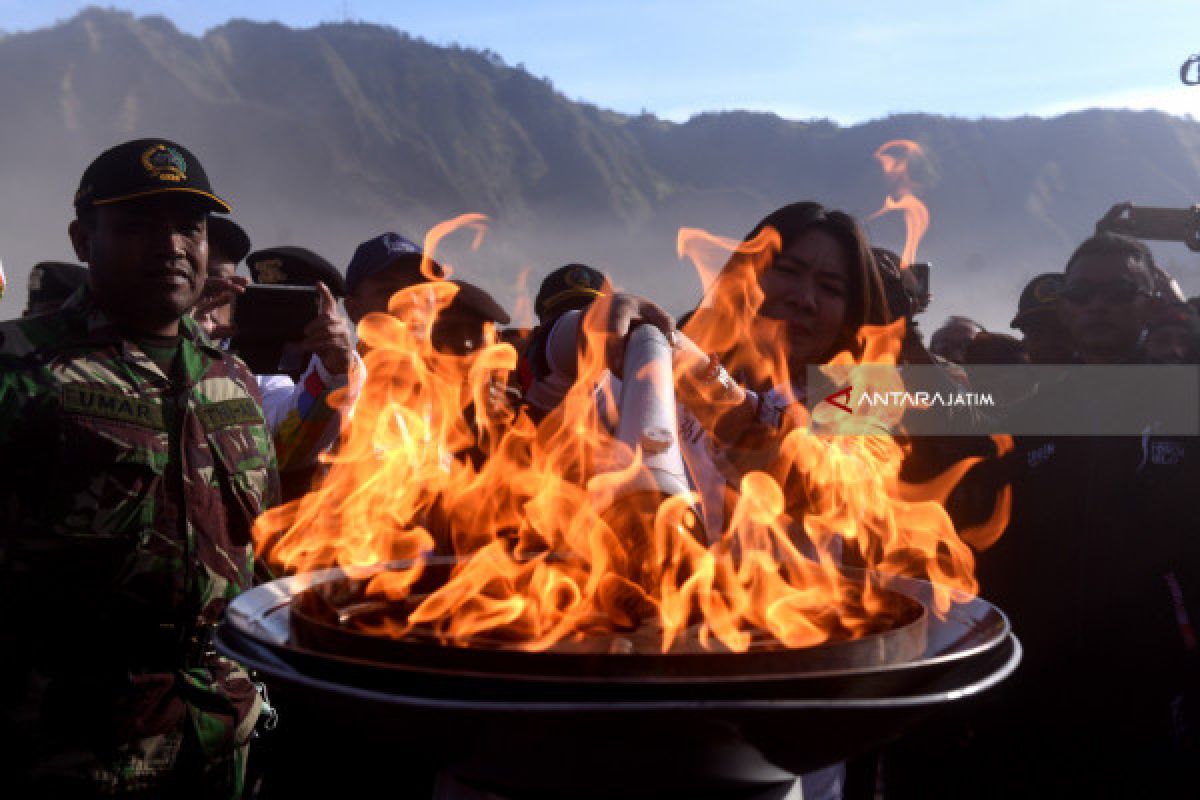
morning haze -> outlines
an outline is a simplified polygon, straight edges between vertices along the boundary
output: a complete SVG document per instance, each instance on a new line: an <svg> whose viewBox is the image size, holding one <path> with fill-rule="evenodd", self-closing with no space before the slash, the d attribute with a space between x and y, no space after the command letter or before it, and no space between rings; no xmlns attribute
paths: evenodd
<svg viewBox="0 0 1200 800"><path fill-rule="evenodd" d="M583 261L609 271L627 288L648 294L677 313L693 305L701 290L692 270L674 257L675 230L684 224L738 237L766 212L793 199L815 199L865 218L880 207L890 188L871 153L891 138L913 138L929 155L913 172L933 223L917 257L935 262L930 326L949 313L965 313L1004 329L1023 283L1034 273L1057 269L1113 202L1182 207L1200 201L1200 123L1158 112L1086 111L1053 118L963 119L909 113L847 127L826 121L790 121L765 113L727 112L695 116L684 124L616 113L565 98L551 83L505 64L497 55L426 43L385 27L345 22L301 30L235 20L196 38L161 18L92 9L51 28L0 37L0 175L0 254L14 291L0 309L0 318L19 314L28 268L39 259L71 258L65 230L81 169L100 151L122 140L154 135L177 139L196 152L258 247L292 243L313 248L343 268L357 242L386 228L419 238L433 222L469 211L491 216L491 231L476 254L452 241L450 262L513 308L518 274L529 268L531 283L562 262ZM1157 249L1189 295L1200 290L1195 255L1176 245ZM878 244L900 249L900 221L885 218L868 225Z"/></svg>

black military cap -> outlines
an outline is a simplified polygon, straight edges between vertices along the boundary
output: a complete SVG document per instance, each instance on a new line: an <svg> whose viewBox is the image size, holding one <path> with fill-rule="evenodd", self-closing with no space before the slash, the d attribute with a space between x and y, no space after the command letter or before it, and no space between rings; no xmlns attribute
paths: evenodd
<svg viewBox="0 0 1200 800"><path fill-rule="evenodd" d="M251 249L251 241L244 229L232 220L226 217L210 215L208 219L208 238L210 249L217 248L235 264L240 263L247 255Z"/></svg>
<svg viewBox="0 0 1200 800"><path fill-rule="evenodd" d="M281 246L254 251L245 258L254 281L261 284L314 285L318 282L323 282L335 297L342 298L346 293L346 284L342 275L331 263L311 250L296 246Z"/></svg>
<svg viewBox="0 0 1200 800"><path fill-rule="evenodd" d="M465 312L478 317L485 321L489 321L503 325L509 324L510 317L488 292L468 282L460 280L452 280L451 283L458 287L458 291L447 308L451 311L455 310Z"/></svg>
<svg viewBox="0 0 1200 800"><path fill-rule="evenodd" d="M72 263L52 261L44 261L36 264L30 270L27 286L28 292L28 306L30 310L37 311L40 305L48 309L60 305L88 280L88 270L83 266Z"/></svg>
<svg viewBox="0 0 1200 800"><path fill-rule="evenodd" d="M1029 282L1020 295L1017 314L1010 323L1011 327L1019 329L1033 316L1055 311L1065 280L1065 275L1061 273L1049 273L1036 276Z"/></svg>
<svg viewBox="0 0 1200 800"><path fill-rule="evenodd" d="M543 324L567 311L588 307L597 297L612 291L611 284L602 272L582 264L569 264L555 270L543 280L534 302L534 311Z"/></svg>
<svg viewBox="0 0 1200 800"><path fill-rule="evenodd" d="M195 196L210 210L229 214L230 206L215 194L207 176L198 159L183 146L165 139L138 139L115 146L99 155L85 170L74 200L75 209L80 210L163 193L185 193Z"/></svg>

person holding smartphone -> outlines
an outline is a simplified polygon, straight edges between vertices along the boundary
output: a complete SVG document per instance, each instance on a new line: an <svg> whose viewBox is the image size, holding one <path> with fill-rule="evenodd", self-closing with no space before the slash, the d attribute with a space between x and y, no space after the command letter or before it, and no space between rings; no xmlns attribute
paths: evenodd
<svg viewBox="0 0 1200 800"><path fill-rule="evenodd" d="M354 347L350 322L338 311L338 298L344 295L344 280L335 267L315 252L302 247L286 246L250 251L250 239L234 221L222 219L209 233L211 252L216 253L205 297L193 314L214 339L234 337L237 333L232 310L237 297L244 295L251 281L233 273L244 256L256 287L310 287L311 293L296 293L296 303L311 302L311 318L299 332L300 338L287 344L285 351L302 358L298 378L279 372L261 371L255 375L263 395L263 411L274 438L285 500L307 492L315 476L319 454L333 445L340 432L343 413L349 413L365 381L365 369ZM344 400L336 404L331 400L334 391L345 388Z"/></svg>

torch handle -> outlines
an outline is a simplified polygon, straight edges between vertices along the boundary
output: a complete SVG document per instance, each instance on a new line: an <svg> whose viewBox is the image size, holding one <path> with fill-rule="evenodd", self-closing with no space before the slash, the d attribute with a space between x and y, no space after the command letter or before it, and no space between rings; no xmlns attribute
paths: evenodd
<svg viewBox="0 0 1200 800"><path fill-rule="evenodd" d="M664 333L652 325L640 325L629 334L624 357L624 377L621 387L617 437L632 450L641 452L644 466L660 490L667 494L676 495L686 492L688 485L678 438L678 426L673 375L672 347Z"/></svg>

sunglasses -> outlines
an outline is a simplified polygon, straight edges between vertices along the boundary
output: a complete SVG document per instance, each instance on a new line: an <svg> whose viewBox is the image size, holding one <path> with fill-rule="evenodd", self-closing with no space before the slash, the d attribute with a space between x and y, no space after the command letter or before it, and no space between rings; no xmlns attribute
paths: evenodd
<svg viewBox="0 0 1200 800"><path fill-rule="evenodd" d="M1061 297L1069 302L1080 305L1085 304L1098 297L1110 304L1130 304L1137 296L1146 296L1150 294L1132 281L1122 280L1110 281L1081 281L1073 283L1068 282L1061 291Z"/></svg>

